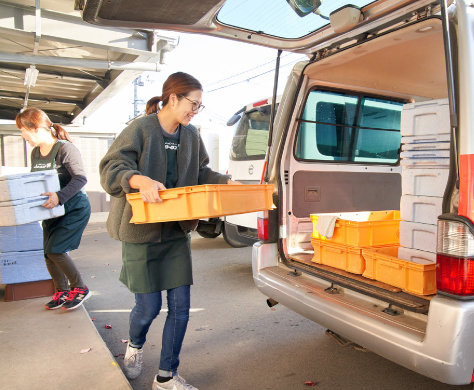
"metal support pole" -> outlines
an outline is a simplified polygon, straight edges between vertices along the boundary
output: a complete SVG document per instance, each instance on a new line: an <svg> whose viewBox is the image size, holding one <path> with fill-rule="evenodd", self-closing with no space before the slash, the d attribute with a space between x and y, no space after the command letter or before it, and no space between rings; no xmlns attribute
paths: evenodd
<svg viewBox="0 0 474 390"><path fill-rule="evenodd" d="M457 180L459 180L459 171L458 156L457 137L456 130L458 126L457 110L455 92L452 57L452 53L449 20L446 0L440 0L443 29L443 36L445 51L445 56L447 76L447 81L448 95L450 114L450 122L453 135L455 155L455 160Z"/></svg>
<svg viewBox="0 0 474 390"><path fill-rule="evenodd" d="M280 59L282 50L278 50L276 61L274 83L274 87L273 92L271 112L270 120L269 133L265 163L264 167L265 171L263 175L264 181L267 182L269 178L268 175L268 170L267 163L268 165L269 154L270 148L272 144L272 138L274 125L274 121L276 112L276 103L278 83L280 63Z"/></svg>

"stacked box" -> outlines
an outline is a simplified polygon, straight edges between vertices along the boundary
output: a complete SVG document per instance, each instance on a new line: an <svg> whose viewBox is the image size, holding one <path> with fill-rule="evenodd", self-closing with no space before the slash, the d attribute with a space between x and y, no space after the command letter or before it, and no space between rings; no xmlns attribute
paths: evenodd
<svg viewBox="0 0 474 390"><path fill-rule="evenodd" d="M48 192L57 192L60 188L58 176L55 170L44 171L5 175L0 177L0 284L12 284L41 281L51 279L44 260L43 245L43 232L39 221L64 215L64 206L59 206L52 209L48 209L42 206L49 197L40 194Z"/></svg>
<svg viewBox="0 0 474 390"><path fill-rule="evenodd" d="M40 195L47 192L56 192L60 190L60 186L58 176L56 170L49 170L47 171L42 171L18 174L13 174L0 176L0 226L15 226L57 217L64 214L64 206L59 205L52 209L41 207L49 197Z"/></svg>
<svg viewBox="0 0 474 390"><path fill-rule="evenodd" d="M442 213L443 197L449 174L450 154L450 137L449 104L448 99L441 99L404 105L401 116L402 151L401 155L402 175L402 195L400 209L401 214L400 233L400 247L398 251L398 257L409 262L423 264L436 262L437 217Z"/></svg>
<svg viewBox="0 0 474 390"><path fill-rule="evenodd" d="M34 223L16 226L6 226L0 227L0 253L13 252L32 251L41 250L43 247L43 231L40 222L32 222Z"/></svg>
<svg viewBox="0 0 474 390"><path fill-rule="evenodd" d="M51 279L45 263L43 250L39 250L35 251L15 252L9 252L0 254L0 282L3 284L12 284Z"/></svg>
<svg viewBox="0 0 474 390"><path fill-rule="evenodd" d="M51 279L44 260L43 247L43 232L39 221L33 223L16 226L0 227L0 283L5 284L9 284L31 282Z"/></svg>

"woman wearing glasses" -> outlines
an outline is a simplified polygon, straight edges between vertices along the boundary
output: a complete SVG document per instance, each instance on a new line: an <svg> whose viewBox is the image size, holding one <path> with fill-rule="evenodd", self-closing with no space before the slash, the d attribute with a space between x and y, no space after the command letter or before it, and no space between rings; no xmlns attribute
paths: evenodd
<svg viewBox="0 0 474 390"><path fill-rule="evenodd" d="M161 96L149 99L146 110L147 116L137 119L120 133L100 163L101 185L114 198L107 222L107 229L112 238L122 241L122 255L123 263L120 279L135 296L135 304L130 316L129 340L124 360L124 373L130 379L136 378L141 372L143 347L149 327L160 311L162 304L162 291L166 291L168 311L162 337L162 345L159 369L153 384L153 390L168 389L195 389L178 375L179 355L189 319L190 299L190 287L193 283L189 232L197 227L197 221L187 221L141 224L136 225L129 222L132 216L131 205L126 201L125 194L139 191L143 200L148 203L162 202L157 191L168 188L208 184L236 184L229 177L213 171L207 166L209 158L198 131L189 121L202 110L202 87L198 80L186 73L179 72L171 75L164 83Z"/></svg>

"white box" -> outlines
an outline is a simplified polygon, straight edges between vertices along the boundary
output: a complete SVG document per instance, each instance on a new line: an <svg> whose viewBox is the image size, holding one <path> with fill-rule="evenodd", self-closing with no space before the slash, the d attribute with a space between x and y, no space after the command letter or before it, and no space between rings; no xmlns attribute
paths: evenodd
<svg viewBox="0 0 474 390"><path fill-rule="evenodd" d="M402 165L402 168L409 169L427 168L428 169L449 169L450 163L450 158L405 158L400 160L400 165Z"/></svg>
<svg viewBox="0 0 474 390"><path fill-rule="evenodd" d="M442 209L443 197L435 197L411 195L402 195L400 207L400 212L401 220L406 221L417 222L427 224L437 225L437 219L440 214L442 214Z"/></svg>
<svg viewBox="0 0 474 390"><path fill-rule="evenodd" d="M15 174L0 176L0 202L35 197L47 192L56 192L60 190L60 186L57 172L54 170L48 170L46 171L42 171L19 174Z"/></svg>
<svg viewBox="0 0 474 390"><path fill-rule="evenodd" d="M28 198L19 200L0 202L0 226L15 226L58 217L64 215L64 205L59 205L51 209L46 208L42 206L48 198L47 196L38 196L40 197Z"/></svg>
<svg viewBox="0 0 474 390"><path fill-rule="evenodd" d="M437 225L426 224L414 222L400 221L400 246L430 252L436 252L437 246Z"/></svg>
<svg viewBox="0 0 474 390"><path fill-rule="evenodd" d="M429 264L436 263L437 258L437 254L433 252L429 252L410 248L403 247L399 247L398 254L398 258L411 262L421 264Z"/></svg>
<svg viewBox="0 0 474 390"><path fill-rule="evenodd" d="M409 150L403 151L400 155L402 159L417 160L421 159L425 160L444 159L444 158L449 159L450 155L450 150Z"/></svg>
<svg viewBox="0 0 474 390"><path fill-rule="evenodd" d="M432 144L440 143L451 142L451 134L428 134L426 135L414 135L410 136L402 137L402 144L421 144L434 143Z"/></svg>
<svg viewBox="0 0 474 390"><path fill-rule="evenodd" d="M6 226L0 227L0 253L39 250L43 250L43 232L40 221L17 226Z"/></svg>
<svg viewBox="0 0 474 390"><path fill-rule="evenodd" d="M403 152L412 151L422 151L443 150L447 150L449 153L450 147L450 142L442 142L410 143L403 143L403 139L402 142L402 148L401 148Z"/></svg>
<svg viewBox="0 0 474 390"><path fill-rule="evenodd" d="M443 197L447 183L449 172L449 168L436 169L428 169L418 168L410 169L402 168L402 194L431 196L436 197Z"/></svg>
<svg viewBox="0 0 474 390"><path fill-rule="evenodd" d="M450 142L450 134L427 134L429 135L409 136L405 136L401 138L401 143L404 144L408 144L429 143L433 143Z"/></svg>
<svg viewBox="0 0 474 390"><path fill-rule="evenodd" d="M449 134L451 129L450 125L449 104L447 97L446 99L432 100L429 101L405 104L401 113L401 136L407 136L433 135L438 134Z"/></svg>
<svg viewBox="0 0 474 390"><path fill-rule="evenodd" d="M0 282L3 284L10 284L52 279L47 269L42 249L41 251L14 252L2 253L0 255Z"/></svg>

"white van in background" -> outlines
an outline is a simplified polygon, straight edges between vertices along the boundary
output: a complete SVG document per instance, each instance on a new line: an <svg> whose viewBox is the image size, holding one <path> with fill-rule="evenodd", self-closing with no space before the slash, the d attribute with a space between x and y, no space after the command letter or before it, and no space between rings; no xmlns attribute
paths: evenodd
<svg viewBox="0 0 474 390"><path fill-rule="evenodd" d="M268 141L272 102L271 97L248 104L234 114L227 124L229 126L236 126L230 149L228 174L232 175L232 179L243 184L260 184L264 165ZM248 213L224 217L223 233L225 241L233 247L241 247L250 246L258 241L257 226L257 213ZM281 95L276 98L276 110L280 101Z"/></svg>

